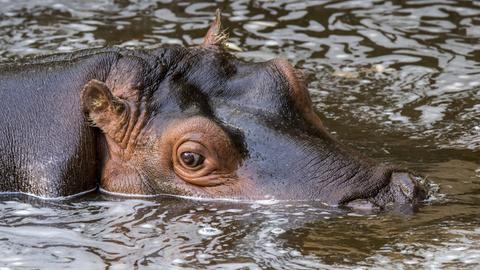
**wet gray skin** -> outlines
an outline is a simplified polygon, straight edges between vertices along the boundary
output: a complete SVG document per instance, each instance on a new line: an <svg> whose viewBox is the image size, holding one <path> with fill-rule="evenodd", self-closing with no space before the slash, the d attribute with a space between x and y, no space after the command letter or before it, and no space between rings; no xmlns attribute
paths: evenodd
<svg viewBox="0 0 480 270"><path fill-rule="evenodd" d="M400 206L393 211L362 210L363 204L355 210L340 207L330 208L318 202L277 202L270 200L247 203L177 199L166 196L148 199L133 199L92 193L70 201L40 201L20 196L2 196L0 202L0 266L9 268L72 269L353 269L363 268L384 269L433 268L477 269L480 263L480 227L479 100L480 70L478 48L480 11L476 1L406 1L402 2L362 1L267 1L216 3L209 2L97 1L67 1L47 0L40 3L29 1L10 1L0 5L0 59L7 62L26 55L39 55L115 44L132 49L154 49L169 42L189 46L200 44L217 7L222 8L230 36L229 41L244 51L230 51L241 60L263 62L281 56L306 73L309 93L326 129L343 146L380 163L397 164L403 168L409 168L440 186L441 190L415 212ZM289 141L289 134L285 132L273 138L285 145L285 151L270 151L267 156L285 155L299 145ZM248 130L247 119L254 109L242 111L234 122ZM399 194L410 193L407 185L398 184ZM226 119L229 107L215 106ZM390 181L400 183L405 175L399 174ZM306 152L297 158L314 158ZM269 172L267 163L258 172ZM289 173L286 169L273 177ZM265 130L278 128L264 125Z"/></svg>

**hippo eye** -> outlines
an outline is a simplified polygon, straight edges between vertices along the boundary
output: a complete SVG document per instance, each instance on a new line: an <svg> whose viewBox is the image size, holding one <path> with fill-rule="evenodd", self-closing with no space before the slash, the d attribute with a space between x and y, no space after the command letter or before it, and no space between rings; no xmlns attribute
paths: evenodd
<svg viewBox="0 0 480 270"><path fill-rule="evenodd" d="M211 187L220 185L227 181L233 181L235 178L235 173L240 161L240 155L230 140L228 134L223 131L224 130L211 120L203 117L192 117L194 118L181 119L165 131L166 133L158 143L159 147L166 146L168 147L158 151L171 153L170 159L166 159L164 154L159 160L163 166L168 162L168 168L173 170L173 175L176 180L182 180L186 183L201 187Z"/></svg>
<svg viewBox="0 0 480 270"><path fill-rule="evenodd" d="M205 159L202 155L192 152L182 152L180 155L181 160L183 164L189 167L194 168L198 166L202 165Z"/></svg>

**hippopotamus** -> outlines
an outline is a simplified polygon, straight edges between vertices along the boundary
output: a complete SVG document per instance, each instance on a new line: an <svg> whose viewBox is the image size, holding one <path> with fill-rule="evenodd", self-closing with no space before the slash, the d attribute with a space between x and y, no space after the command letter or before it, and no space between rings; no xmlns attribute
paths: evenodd
<svg viewBox="0 0 480 270"><path fill-rule="evenodd" d="M148 50L131 50L116 48L98 48L34 58L0 65L0 175L0 193L18 192L46 198L58 198L98 189L115 194L148 195L166 194L191 197L260 200L267 198L279 200L315 200L331 205L346 205L353 202L366 202L381 207L391 204L415 204L425 198L425 189L418 177L403 168L377 162L341 144L328 133L312 104L302 72L283 59L274 59L264 62L249 62L236 57L225 48L226 39L218 14L200 45L190 47L167 45Z"/></svg>

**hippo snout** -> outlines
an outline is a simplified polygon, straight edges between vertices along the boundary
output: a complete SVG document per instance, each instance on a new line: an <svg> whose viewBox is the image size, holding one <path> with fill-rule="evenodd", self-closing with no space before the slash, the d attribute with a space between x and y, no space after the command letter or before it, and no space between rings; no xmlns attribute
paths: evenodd
<svg viewBox="0 0 480 270"><path fill-rule="evenodd" d="M393 171L388 174L384 180L386 184L381 189L374 193L374 196L361 198L352 200L345 204L346 206L354 208L364 208L369 209L378 207L383 208L387 207L390 205L414 206L426 199L427 195L427 189L425 185L425 182L422 177L417 176L410 172L404 171Z"/></svg>
<svg viewBox="0 0 480 270"><path fill-rule="evenodd" d="M392 172L388 184L378 192L376 196L368 201L378 206L383 207L394 204L397 205L414 205L426 199L427 193L425 185L423 183L422 178L413 174L409 172L402 171L400 172Z"/></svg>
<svg viewBox="0 0 480 270"><path fill-rule="evenodd" d="M345 204L347 207L368 209L375 208L384 208L392 205L403 206L414 206L426 199L427 195L427 190L423 178L406 171L394 171L388 174L387 173L386 185L376 192L374 196L367 198L363 198L352 200Z"/></svg>

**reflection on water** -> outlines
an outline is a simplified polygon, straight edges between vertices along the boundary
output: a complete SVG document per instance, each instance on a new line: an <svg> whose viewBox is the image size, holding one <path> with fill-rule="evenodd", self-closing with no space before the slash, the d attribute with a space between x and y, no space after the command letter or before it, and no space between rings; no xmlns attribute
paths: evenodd
<svg viewBox="0 0 480 270"><path fill-rule="evenodd" d="M271 205L228 202L204 202L166 198L144 201L93 195L69 202L41 202L28 198L4 197L0 202L0 268L85 269L129 269L133 268L196 269L200 268L223 269L413 268L424 267L477 268L480 263L480 83L480 2L476 1L282 1L178 1L120 0L116 1L0 0L0 60L10 60L23 56L109 45L133 48L153 48L169 43L188 45L200 43L216 8L220 7L225 14L224 23L229 29L231 43L243 50L235 53L239 57L255 61L284 57L306 72L313 101L329 129L342 141L377 159L399 163L417 170L440 185L445 198L421 208L417 213L366 213L326 208L322 205L277 203Z"/></svg>
<svg viewBox="0 0 480 270"><path fill-rule="evenodd" d="M163 197L153 200L131 200L95 195L66 203L43 202L18 198L5 198L0 205L2 216L0 223L0 265L13 268L22 267L30 269L39 265L43 268L102 269L108 266L112 269L130 269L134 266L154 269L197 268L228 269L310 269L363 266L373 266L378 267L410 265L425 266L460 266L477 265L480 261L480 232L478 218L480 212L477 206L462 204L450 204L425 207L417 214L393 213L355 212L308 203L291 203L279 202L271 204L196 201ZM448 216L441 216L440 212L449 212Z"/></svg>

